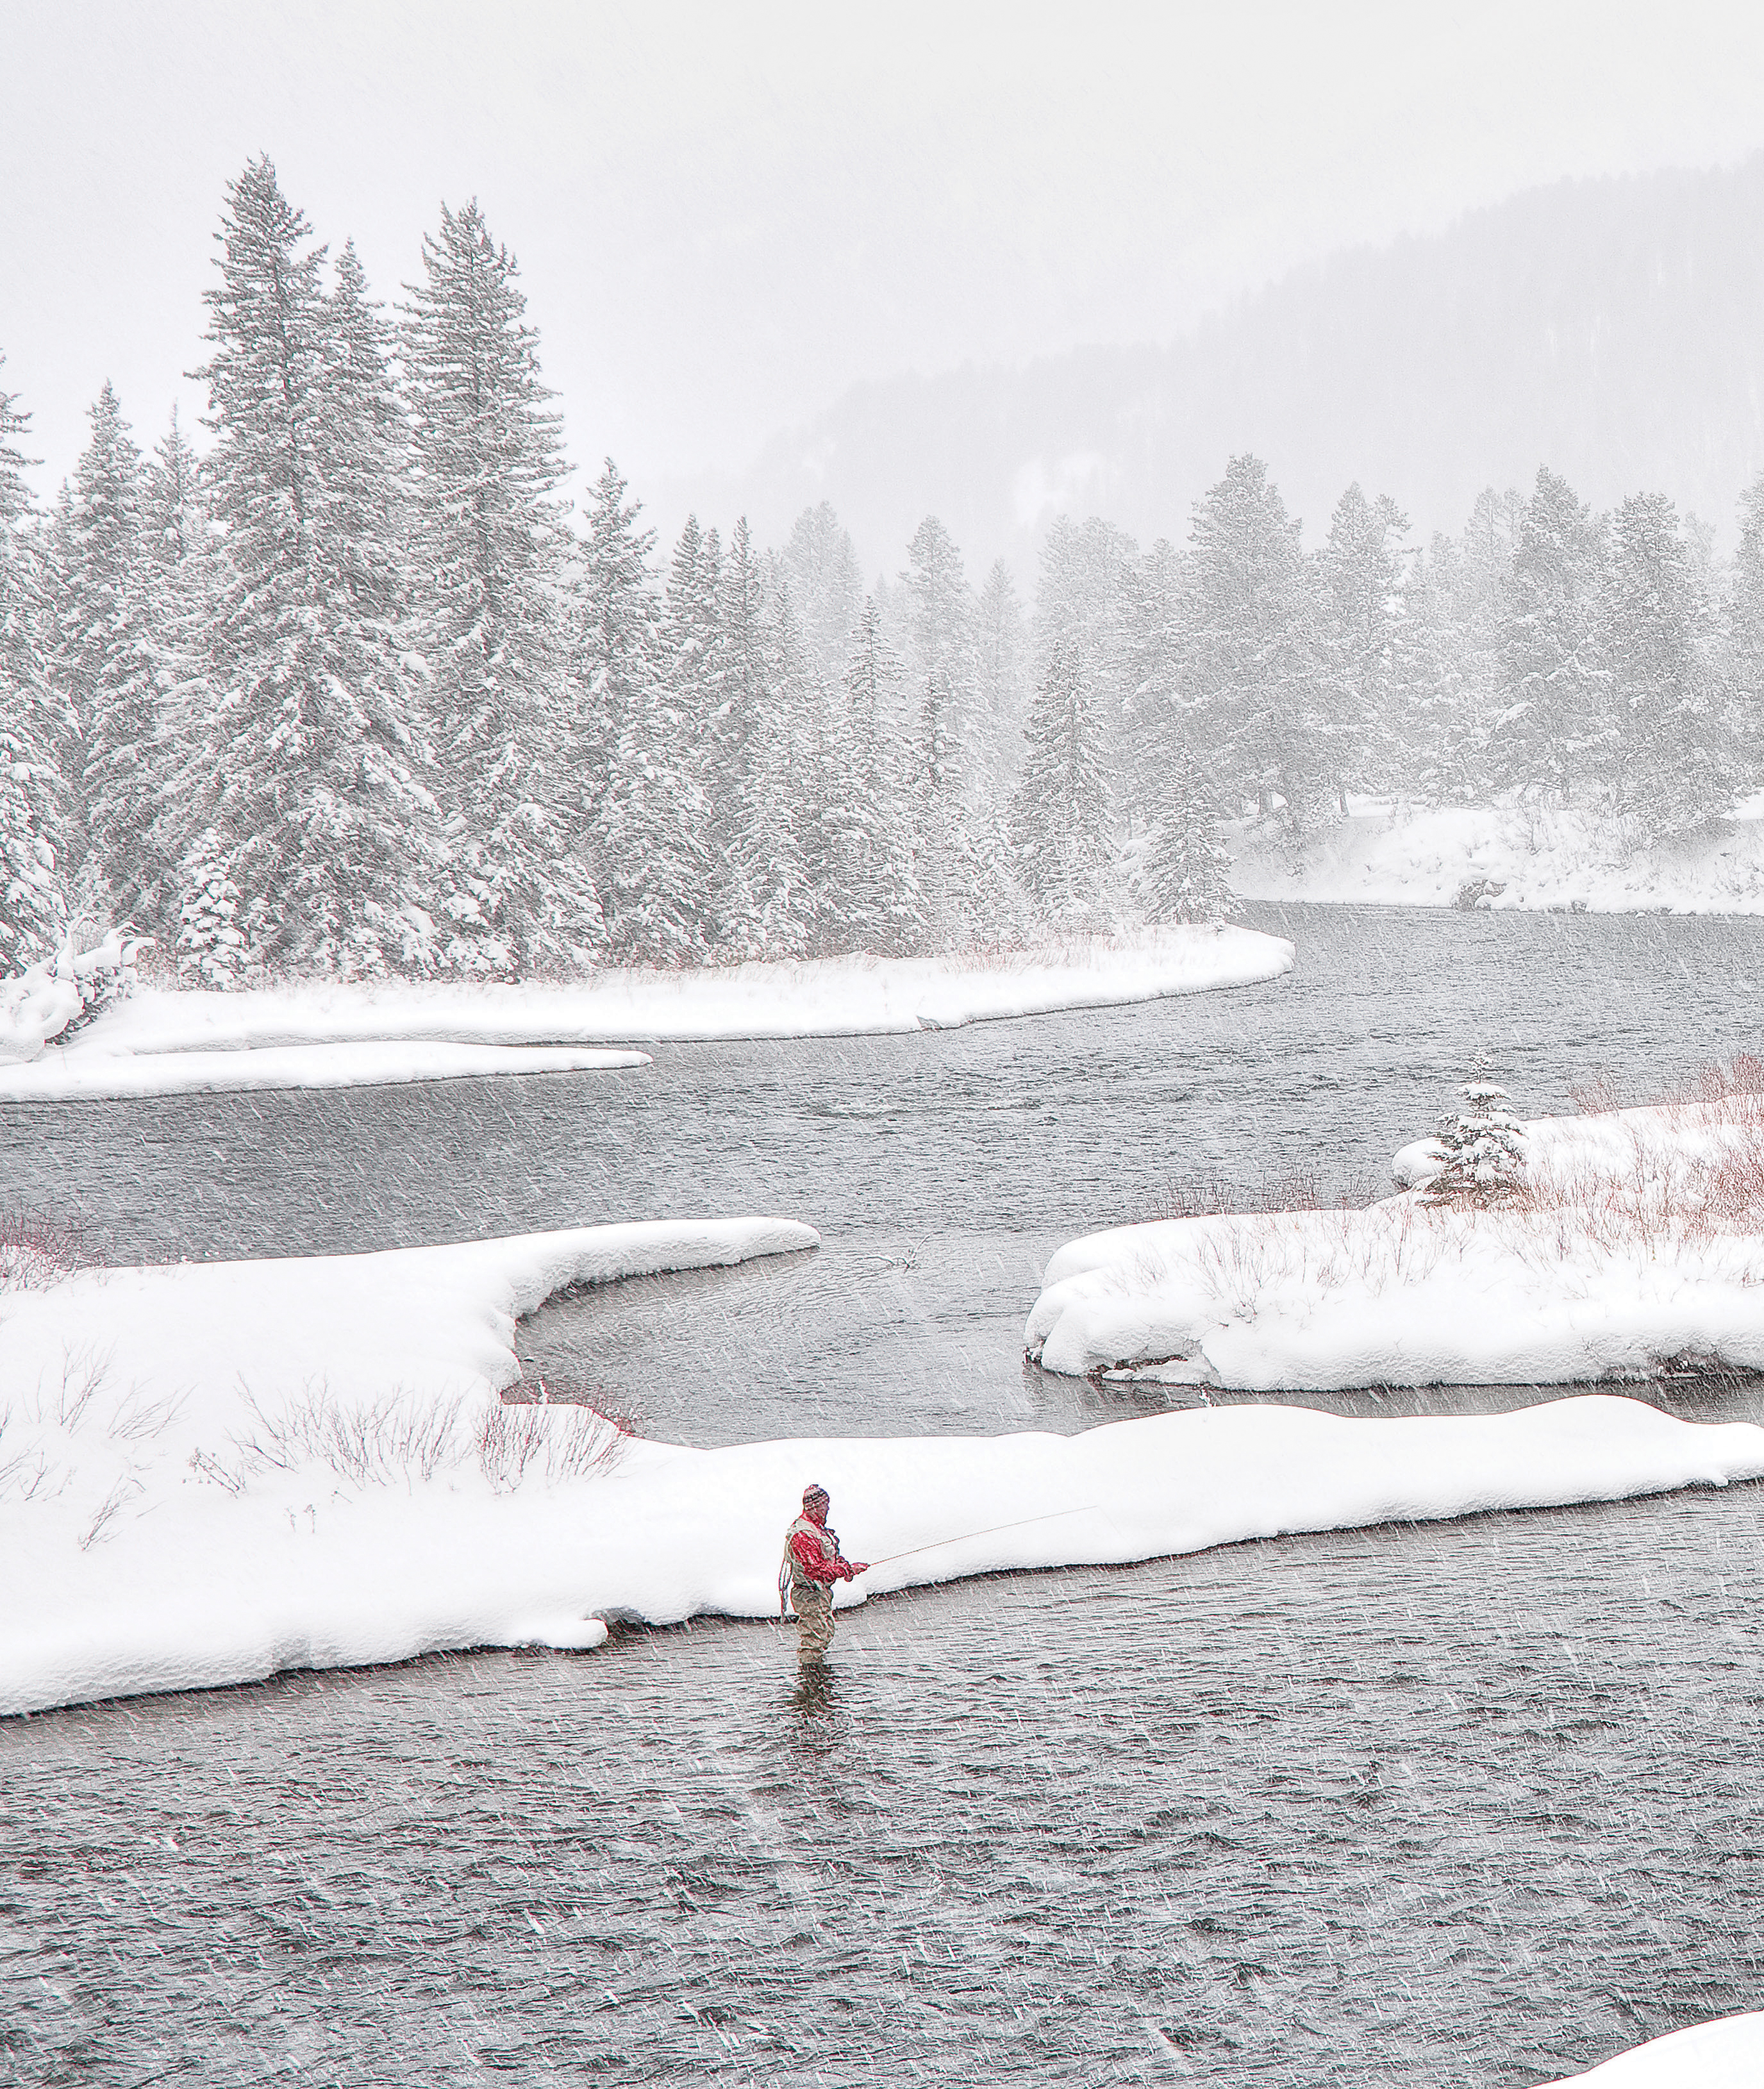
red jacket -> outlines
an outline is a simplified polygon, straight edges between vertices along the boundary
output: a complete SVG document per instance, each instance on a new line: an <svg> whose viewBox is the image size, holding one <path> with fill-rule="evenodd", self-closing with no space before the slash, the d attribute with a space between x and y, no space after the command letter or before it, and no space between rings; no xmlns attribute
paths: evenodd
<svg viewBox="0 0 1764 2089"><path fill-rule="evenodd" d="M821 1527L813 1529L796 1529L789 1538L789 1549L805 1578L824 1585L853 1579L854 1569L838 1555L836 1540Z"/></svg>

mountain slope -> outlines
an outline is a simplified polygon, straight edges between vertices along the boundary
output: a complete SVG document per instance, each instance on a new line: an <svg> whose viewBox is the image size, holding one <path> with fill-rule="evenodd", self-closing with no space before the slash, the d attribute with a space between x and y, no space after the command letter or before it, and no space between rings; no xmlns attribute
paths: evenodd
<svg viewBox="0 0 1764 2089"><path fill-rule="evenodd" d="M971 573L1001 552L1026 565L1041 530L1059 511L1103 513L1144 538L1185 535L1191 505L1238 450L1261 453L1313 541L1349 481L1396 496L1420 531L1456 528L1484 485L1526 487L1546 461L1600 506L1646 487L1727 527L1740 489L1764 461L1764 155L1736 168L1561 183L1470 215L1438 235L1347 252L1280 281L1166 348L1088 347L1018 370L973 369L862 384L806 427L773 440L746 474L661 489L660 513L748 513L762 539L777 541L801 506L826 497L852 529L866 565L892 568L921 517L938 513L967 551Z"/></svg>

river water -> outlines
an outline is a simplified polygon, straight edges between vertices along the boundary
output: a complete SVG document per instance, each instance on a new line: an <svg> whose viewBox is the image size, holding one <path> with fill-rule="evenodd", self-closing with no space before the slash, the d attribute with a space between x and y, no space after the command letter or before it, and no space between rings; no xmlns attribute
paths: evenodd
<svg viewBox="0 0 1764 2089"><path fill-rule="evenodd" d="M804 1698L774 1628L716 1623L625 1637L591 1657L486 1654L79 1709L0 1724L0 2083L1169 2083L1517 2088L1688 2022L1764 2001L1764 1637L1759 1489L1261 1543L1131 1569L1001 1577L883 1600L844 1619L827 1687ZM591 1386L659 1436L706 1444L768 1435L1080 1427L1195 1396L1050 1379L1022 1362L1020 1326L1051 1247L1090 1226L1155 1214L1197 1182L1252 1197L1303 1176L1324 1197L1376 1193L1393 1147L1431 1124L1478 1044L1491 1048L1526 1114L1561 1109L1597 1074L1645 1094L1755 1041L1764 921L1290 908L1256 917L1299 945L1295 975L1243 993L904 1038L659 1049L645 1073L11 1110L0 1130L0 1200L78 1220L107 1258L340 1250L633 1216L774 1210L823 1229L817 1255L572 1297L523 1328L527 1371ZM1764 1414L1756 1385L1669 1388L1663 1403L1710 1419ZM1350 1412L1500 1405L1544 1395L1525 1389L1342 1398Z"/></svg>

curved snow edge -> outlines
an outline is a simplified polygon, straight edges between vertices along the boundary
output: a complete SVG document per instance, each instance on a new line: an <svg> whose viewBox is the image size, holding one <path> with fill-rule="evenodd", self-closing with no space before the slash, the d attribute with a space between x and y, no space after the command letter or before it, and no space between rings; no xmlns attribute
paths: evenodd
<svg viewBox="0 0 1764 2089"><path fill-rule="evenodd" d="M808 1478L830 1486L848 1551L889 1561L837 1594L843 1604L920 1585L1006 1570L1139 1562L1259 1538L1629 1497L1764 1476L1764 1427L1683 1423L1639 1402L1594 1394L1497 1416L1358 1420L1293 1408L1195 1410L1108 1425L1071 1439L1039 1433L991 1437L804 1439L703 1450L633 1440L612 1469L500 1496L439 1480L313 1503L298 1474L288 1499L208 1499L180 1551L158 1518L118 1542L96 1585L45 1582L28 1629L0 1647L0 1709L15 1713L117 1695L255 1680L286 1666L352 1666L473 1646L597 1645L609 1615L665 1625L700 1615L775 1618L778 1549Z"/></svg>
<svg viewBox="0 0 1764 2089"><path fill-rule="evenodd" d="M1749 2012L1689 2027L1626 2051L1582 2074L1539 2085L1539 2089L1756 2089L1764 2080L1764 2012Z"/></svg>

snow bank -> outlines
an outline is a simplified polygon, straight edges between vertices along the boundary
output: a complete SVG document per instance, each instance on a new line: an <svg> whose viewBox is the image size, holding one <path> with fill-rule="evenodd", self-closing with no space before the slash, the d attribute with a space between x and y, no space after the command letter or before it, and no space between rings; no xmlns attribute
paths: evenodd
<svg viewBox="0 0 1764 2089"><path fill-rule="evenodd" d="M1708 1100L1532 1122L1526 1126L1526 1194L1499 1211L1431 1208L1406 1194L1360 1210L1199 1216L1105 1230L1066 1245L1050 1261L1024 1334L1027 1349L1048 1369L1078 1376L1111 1369L1245 1389L1331 1389L1371 1384L1517 1383L1650 1376L1684 1359L1764 1371L1764 1096L1742 1093ZM1424 1139L1402 1148L1393 1164L1399 1183L1424 1182L1439 1164L1436 1146Z"/></svg>
<svg viewBox="0 0 1764 2089"><path fill-rule="evenodd" d="M879 959L861 957L674 972L607 970L579 983L495 986L297 984L248 993L143 990L100 1019L70 1051L152 1055L387 1040L432 1040L498 1047L856 1034L959 1027L974 1021L1122 1003L1264 981L1291 969L1292 944L1247 929L1165 928L1108 942L989 957Z"/></svg>
<svg viewBox="0 0 1764 2089"><path fill-rule="evenodd" d="M1764 2012L1753 2012L1697 2025L1659 2038L1626 2052L1586 2073L1540 2086L1540 2089L1757 2089L1764 2081Z"/></svg>
<svg viewBox="0 0 1764 2089"><path fill-rule="evenodd" d="M1764 1095L1739 1094L1715 1099L1659 1104L1526 1121L1523 1128L1526 1178L1535 1194L1560 1200L1592 1192L1595 1186L1652 1186L1656 1194L1694 1203L1706 1197L1712 1177L1757 1155L1764 1161ZM1392 1158L1392 1177L1400 1189L1425 1186L1440 1165L1437 1143L1431 1138L1410 1142Z"/></svg>
<svg viewBox="0 0 1764 2089"><path fill-rule="evenodd" d="M323 1088L517 1075L566 1073L639 1066L652 1063L643 1053L594 1048L521 1048L445 1042L384 1040L273 1047L139 1052L118 1045L120 1031L106 1027L80 1036L66 1048L49 1047L28 1062L0 1068L0 1102L117 1098L153 1094L297 1087Z"/></svg>
<svg viewBox="0 0 1764 2089"><path fill-rule="evenodd" d="M1685 1424L1633 1401L1588 1396L1496 1417L1356 1421L1290 1408L1202 1410L1109 1425L1080 1436L805 1439L703 1451L629 1439L576 1471L557 1452L565 1409L497 1409L552 1433L525 1473L457 1464L423 1473L414 1456L373 1485L342 1478L321 1459L251 1475L235 1492L200 1482L131 1503L88 1549L32 1532L29 1605L16 1610L0 1644L0 1710L16 1712L98 1697L246 1680L290 1665L336 1666L406 1658L430 1649L490 1644L597 1645L607 1615L666 1624L705 1613L772 1617L780 1540L809 1477L830 1487L848 1551L887 1560L838 1596L843 1604L916 1584L1003 1569L1136 1561L1253 1538L1642 1494L1764 1475L1764 1429ZM15 1534L0 1553L15 1588L24 1558Z"/></svg>
<svg viewBox="0 0 1764 2089"><path fill-rule="evenodd" d="M1691 836L1650 847L1632 847L1613 827L1577 810L1516 806L1449 809L1407 807L1362 799L1350 817L1318 832L1294 858L1284 835L1271 821L1226 827L1234 888L1247 899L1445 906L1462 903L1483 907L1764 913L1764 804L1754 800Z"/></svg>

